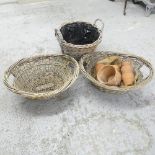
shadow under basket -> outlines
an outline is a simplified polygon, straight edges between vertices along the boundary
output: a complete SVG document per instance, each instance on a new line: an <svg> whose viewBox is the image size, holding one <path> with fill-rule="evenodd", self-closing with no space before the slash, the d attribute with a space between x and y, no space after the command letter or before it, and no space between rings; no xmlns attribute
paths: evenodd
<svg viewBox="0 0 155 155"><path fill-rule="evenodd" d="M23 59L14 64L5 72L4 77L4 83L7 87L10 90L15 93L31 99L45 99L49 98L54 97L64 91L68 88L74 83L78 76L79 72L79 67L77 61L73 58L69 56L65 55L48 55L44 56L37 56Z"/></svg>
<svg viewBox="0 0 155 155"><path fill-rule="evenodd" d="M154 72L153 71L152 65L149 62L142 58L134 55L125 54L109 52L97 52L89 54L83 56L80 61L80 67L82 72L87 79L91 81L93 85L94 85L102 91L112 93L116 93L121 94L131 90L140 88L142 87L152 80ZM98 61L102 60L105 58L109 57L110 56L118 56L122 59L131 59L131 60L133 63L134 69L137 76L137 79L133 86L120 86L122 87L114 86L109 86L101 83L97 80L96 79L94 75L94 67Z"/></svg>
<svg viewBox="0 0 155 155"><path fill-rule="evenodd" d="M101 41L102 39L102 34L104 25L102 21L100 19L96 19L94 23L95 24L93 24L86 22L79 22L81 21L67 23L63 24L59 29L55 29L55 35L57 38L63 53L64 53L73 57L78 60L85 54L93 52ZM96 22L100 22L101 28L98 28L96 24L98 23Z"/></svg>

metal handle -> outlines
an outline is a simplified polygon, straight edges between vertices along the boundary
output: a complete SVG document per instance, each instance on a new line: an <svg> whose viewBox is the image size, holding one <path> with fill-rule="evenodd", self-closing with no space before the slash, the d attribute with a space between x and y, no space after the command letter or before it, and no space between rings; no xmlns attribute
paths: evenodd
<svg viewBox="0 0 155 155"><path fill-rule="evenodd" d="M95 20L93 25L97 27L99 26L95 25L98 23L96 22L100 22L101 26L102 27L97 29L99 29L99 31L103 32L104 26L104 24L102 20L101 19L97 19Z"/></svg>

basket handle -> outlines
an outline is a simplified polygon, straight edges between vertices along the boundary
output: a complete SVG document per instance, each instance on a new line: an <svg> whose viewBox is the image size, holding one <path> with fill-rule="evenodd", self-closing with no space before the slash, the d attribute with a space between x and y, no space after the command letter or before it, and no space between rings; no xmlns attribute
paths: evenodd
<svg viewBox="0 0 155 155"><path fill-rule="evenodd" d="M152 80L150 79L152 79L154 74L154 70L152 66L149 62L145 61L144 64L149 70L149 75L148 73L147 77L143 78L142 86L143 85L144 85L150 81ZM144 66L142 65L140 68L141 68Z"/></svg>
<svg viewBox="0 0 155 155"><path fill-rule="evenodd" d="M64 42L63 36L62 36L61 32L57 29L55 29L55 35L61 47L61 44L65 43ZM64 55L64 53L63 48L62 50L61 50Z"/></svg>
<svg viewBox="0 0 155 155"><path fill-rule="evenodd" d="M21 91L19 91L12 86L9 82L10 75L12 75L14 78L14 75L11 71L14 67L16 65L26 60L24 58L20 60L15 63L14 65L10 66L8 70L4 72L3 82L8 88L8 89L13 91L14 92L18 93Z"/></svg>
<svg viewBox="0 0 155 155"><path fill-rule="evenodd" d="M55 29L55 35L59 42L60 43L64 42L64 41L63 37L61 33L58 29Z"/></svg>
<svg viewBox="0 0 155 155"><path fill-rule="evenodd" d="M10 71L6 71L4 74L4 79L3 80L4 84L8 87L8 89L14 92L18 92L17 93L19 92L9 83L9 80L11 73L8 72Z"/></svg>
<svg viewBox="0 0 155 155"><path fill-rule="evenodd" d="M93 25L97 27L98 27L97 24L99 22L100 22L101 28L98 28L101 33L102 33L104 28L104 24L102 20L101 19L97 19L95 20Z"/></svg>

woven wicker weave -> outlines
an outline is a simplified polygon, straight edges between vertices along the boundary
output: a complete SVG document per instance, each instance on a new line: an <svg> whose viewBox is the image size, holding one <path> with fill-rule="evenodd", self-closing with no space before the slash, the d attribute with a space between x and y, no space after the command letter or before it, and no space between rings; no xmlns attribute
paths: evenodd
<svg viewBox="0 0 155 155"><path fill-rule="evenodd" d="M63 38L62 33L61 35L60 29L67 24L75 23L76 22L71 22L65 23L62 25L61 26L59 29L55 29L55 35L57 38L63 53L64 53L73 57L78 60L85 54L87 54L93 52L94 52L94 51L98 45L102 40L102 34L104 26L103 22L101 21L103 20L97 19L96 19L93 25L91 24L94 27L98 29L99 34L99 38L94 42L90 44L80 45L76 45L71 43L67 43ZM100 22L102 24L101 27L102 28L97 28L97 22ZM76 23L81 23L81 21L77 21ZM86 22L84 23L89 24L91 23Z"/></svg>
<svg viewBox="0 0 155 155"><path fill-rule="evenodd" d="M81 70L87 79L88 79L96 86L101 90L106 92L113 93L123 93L130 90L139 88L143 86L148 83L152 79L154 71L153 73L153 70L152 65L147 61L140 57L132 55L115 53L109 52L94 52L96 53L88 54L86 55L81 58L80 62L80 66ZM94 70L94 67L97 61L102 60L102 59L113 55L119 56L122 58L126 59L130 58L133 62L134 67L135 71L138 76L138 79L134 85L132 86L125 87L125 86L118 87L114 86L110 86L102 84L98 81L95 78L93 74ZM150 73L146 76L145 77L145 72L146 68L149 72ZM143 71L141 71L144 66L145 70Z"/></svg>
<svg viewBox="0 0 155 155"><path fill-rule="evenodd" d="M8 89L17 94L19 94L25 97L33 99L46 99L52 97L54 97L60 93L64 91L72 85L77 78L79 73L79 68L78 64L75 59L69 56L65 55L47 55L45 56L37 56L29 58L23 59L14 64L5 72L4 77L4 83L7 87Z"/></svg>

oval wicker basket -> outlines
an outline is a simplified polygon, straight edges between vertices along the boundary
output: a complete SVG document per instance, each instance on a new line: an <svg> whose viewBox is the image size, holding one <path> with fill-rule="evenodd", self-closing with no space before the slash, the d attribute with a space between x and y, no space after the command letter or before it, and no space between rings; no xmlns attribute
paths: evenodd
<svg viewBox="0 0 155 155"><path fill-rule="evenodd" d="M55 36L56 36L61 48L62 52L63 53L64 53L73 57L78 60L85 54L89 53L94 52L94 51L98 45L102 40L102 34L104 26L104 24L101 19L96 19L93 24L87 22L83 22L79 21L75 22L70 22L62 24L59 29L55 29ZM97 40L94 42L90 44L78 45L74 45L76 44L69 43L65 41L62 34L60 30L61 30L62 27L68 24L72 24L73 23L85 23L90 25L90 24L94 27L97 28L98 32L99 32L99 36ZM97 22L100 22L101 26L101 28L98 28L97 26Z"/></svg>
<svg viewBox="0 0 155 155"><path fill-rule="evenodd" d="M79 72L79 67L77 61L73 58L69 56L65 55L47 55L43 56L38 56L22 59L16 63L9 67L9 68L4 74L4 83L10 91L28 98L35 99L45 99L49 98L54 97L64 91L68 88L74 83L78 76Z"/></svg>
<svg viewBox="0 0 155 155"><path fill-rule="evenodd" d="M86 55L81 58L80 62L80 66L81 70L86 78L89 80L96 86L101 90L105 92L114 93L123 93L128 91L131 90L139 88L147 84L152 78L154 73L153 70L152 65L147 61L140 57L133 55L124 54L108 52L94 52L96 53L88 54ZM138 76L138 78L136 82L133 86L126 86L128 87L123 86L119 87L113 86L109 86L101 83L95 79L95 76L93 76L94 68L94 67L97 62L98 61L109 56L113 56L114 55L119 56L126 59L130 58L133 62L134 67L135 71ZM149 72L146 76L145 74L146 70L150 71Z"/></svg>

